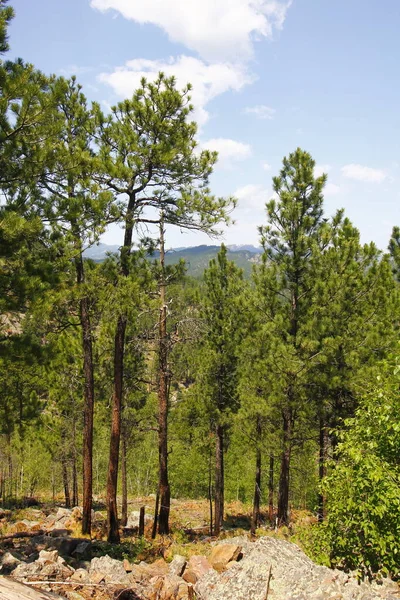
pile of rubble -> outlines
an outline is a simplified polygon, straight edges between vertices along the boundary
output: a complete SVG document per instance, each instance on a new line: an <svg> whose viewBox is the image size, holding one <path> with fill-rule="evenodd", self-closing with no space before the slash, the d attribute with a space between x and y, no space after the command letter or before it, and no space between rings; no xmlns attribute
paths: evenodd
<svg viewBox="0 0 400 600"><path fill-rule="evenodd" d="M70 528L74 529L82 516L81 510L76 507L72 510L60 509L43 520L38 516L38 521L22 521L15 524L15 535L24 528L32 533L24 542L23 552L18 553L18 546L10 544L0 560L0 574L10 574L16 581L33 583L45 591L56 591L68 600L85 600L89 598L130 600L264 600L271 598L275 600L390 600L399 600L399 587L390 580L361 584L352 575L316 565L295 545L286 541L270 537L263 537L254 542L243 536L213 543L210 556L195 555L188 558L176 555L169 564L162 558L150 564L143 562L132 564L127 560L119 561L108 556L92 557L99 549L95 542L68 535ZM129 527L136 527L138 514L131 514ZM93 518L105 520L103 515L94 513Z"/></svg>

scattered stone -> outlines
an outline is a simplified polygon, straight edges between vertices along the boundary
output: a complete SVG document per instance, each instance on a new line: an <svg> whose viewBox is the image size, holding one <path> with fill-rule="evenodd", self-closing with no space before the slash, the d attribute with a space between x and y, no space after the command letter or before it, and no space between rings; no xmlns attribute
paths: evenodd
<svg viewBox="0 0 400 600"><path fill-rule="evenodd" d="M127 522L126 529L131 529L138 528L139 526L140 511L133 511L129 514ZM145 513L144 519L145 523L152 521L152 517L146 514Z"/></svg>
<svg viewBox="0 0 400 600"><path fill-rule="evenodd" d="M62 508L60 506L60 509L59 507L55 516L55 520L58 521L66 517L70 517L72 511L70 510L72 509Z"/></svg>
<svg viewBox="0 0 400 600"><path fill-rule="evenodd" d="M71 514L71 518L75 520L81 520L83 516L82 509L79 507L74 507L72 510Z"/></svg>
<svg viewBox="0 0 400 600"><path fill-rule="evenodd" d="M133 568L131 563L126 559L124 559L123 562L123 566L126 572L128 573L132 572L132 570Z"/></svg>
<svg viewBox="0 0 400 600"><path fill-rule="evenodd" d="M198 555L199 556L195 555L190 558L184 571L183 578L186 582L194 584L204 576L209 570L213 570L211 566L206 557Z"/></svg>
<svg viewBox="0 0 400 600"><path fill-rule="evenodd" d="M155 577L150 580L150 586L146 592L146 597L149 600L188 600L189 596L189 585L176 575L170 575L162 577Z"/></svg>
<svg viewBox="0 0 400 600"><path fill-rule="evenodd" d="M141 562L137 565L132 565L132 569L130 575L132 580L140 583L149 580L154 574L149 568L149 564Z"/></svg>
<svg viewBox="0 0 400 600"><path fill-rule="evenodd" d="M100 583L105 581L105 577L104 573L94 571L89 574L90 582L96 584L100 584Z"/></svg>
<svg viewBox="0 0 400 600"><path fill-rule="evenodd" d="M122 562L111 558L107 555L97 558L92 559L89 571L90 575L95 572L103 574L106 583L119 583L128 585L130 581L129 577L124 568Z"/></svg>
<svg viewBox="0 0 400 600"><path fill-rule="evenodd" d="M46 579L58 581L63 581L69 578L74 572L72 568L62 564L56 563L48 563L42 568L40 572L40 576L42 579Z"/></svg>
<svg viewBox="0 0 400 600"><path fill-rule="evenodd" d="M55 550L50 551L42 550L39 552L39 556L38 561L43 563L44 564L52 563L57 562L57 561L59 557L58 552L59 551Z"/></svg>
<svg viewBox="0 0 400 600"><path fill-rule="evenodd" d="M2 575L8 574L16 568L21 562L20 560L11 553L10 552L6 552L1 558L1 562L0 571Z"/></svg>
<svg viewBox="0 0 400 600"><path fill-rule="evenodd" d="M185 569L187 562L186 558L180 555L175 555L169 566L168 573L171 575L175 575L179 577L181 577Z"/></svg>
<svg viewBox="0 0 400 600"><path fill-rule="evenodd" d="M86 583L90 583L91 579L90 575L86 569L85 569L80 568L75 570L75 572L71 575L70 580L75 582Z"/></svg>
<svg viewBox="0 0 400 600"><path fill-rule="evenodd" d="M12 577L20 581L28 580L32 578L37 579L37 577L40 573L42 569L43 564L37 562L27 563L21 562L11 573Z"/></svg>
<svg viewBox="0 0 400 600"><path fill-rule="evenodd" d="M78 544L72 554L76 559L81 561L90 560L92 556L92 545L90 541L82 541L82 542Z"/></svg>
<svg viewBox="0 0 400 600"><path fill-rule="evenodd" d="M208 559L210 564L216 571L221 572L226 569L227 563L237 561L241 553L242 547L238 545L230 544L222 544L214 546Z"/></svg>

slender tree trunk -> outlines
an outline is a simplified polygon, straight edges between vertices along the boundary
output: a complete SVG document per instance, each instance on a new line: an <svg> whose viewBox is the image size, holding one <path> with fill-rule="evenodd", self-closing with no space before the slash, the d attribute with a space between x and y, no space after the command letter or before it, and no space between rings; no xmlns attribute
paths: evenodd
<svg viewBox="0 0 400 600"><path fill-rule="evenodd" d="M124 357L125 335L127 322L125 317L119 316L118 321L114 344L114 391L112 405L112 414L110 448L107 487L107 538L110 543L120 543L120 538L118 524L117 501L118 468L119 458L119 451L121 432L121 417L122 403L123 381L123 369Z"/></svg>
<svg viewBox="0 0 400 600"><path fill-rule="evenodd" d="M107 537L109 542L119 543L120 539L118 527L117 500L118 469L120 440L121 434L121 420L123 393L123 379L124 363L125 341L127 322L126 314L121 314L118 319L114 340L114 386L112 406L111 431L107 486ZM121 249L121 266L122 276L129 277L129 257L132 244L134 221L134 212L135 196L133 193L129 200L128 206L125 218L125 228L124 243Z"/></svg>
<svg viewBox="0 0 400 600"><path fill-rule="evenodd" d="M170 488L168 478L168 390L169 380L168 357L167 316L166 291L165 268L164 224L161 220L160 229L160 259L161 271L160 294L159 337L159 371L158 394L159 408L158 431L159 455L159 481L160 509L158 523L158 533L162 535L168 535L169 531L170 495Z"/></svg>
<svg viewBox="0 0 400 600"><path fill-rule="evenodd" d="M55 487L55 478L54 461L52 464L52 503L55 504L55 492L56 494Z"/></svg>
<svg viewBox="0 0 400 600"><path fill-rule="evenodd" d="M286 408L283 412L283 447L281 461L281 465L279 487L278 510L278 524L288 524L289 514L289 484L290 466L292 423L292 415L290 409Z"/></svg>
<svg viewBox="0 0 400 600"><path fill-rule="evenodd" d="M67 465L67 461L65 456L63 453L62 462L62 471L63 483L65 499L65 504L66 508L70 508L72 506L71 505L69 482Z"/></svg>
<svg viewBox="0 0 400 600"><path fill-rule="evenodd" d="M253 511L251 525L251 534L254 535L257 528L259 524L260 516L261 485L262 463L261 443L262 431L262 427L261 418L258 414L257 418L256 429L257 448L256 446L256 464L255 483L255 487L253 505Z"/></svg>
<svg viewBox="0 0 400 600"><path fill-rule="evenodd" d="M224 430L222 425L218 425L216 429L216 462L215 485L215 514L214 535L219 536L223 522L224 508Z"/></svg>
<svg viewBox="0 0 400 600"><path fill-rule="evenodd" d="M122 436L121 459L121 468L122 490L122 501L121 520L121 524L124 528L127 525L128 517L127 485L127 434L126 427L122 427Z"/></svg>
<svg viewBox="0 0 400 600"><path fill-rule="evenodd" d="M72 486L73 498L72 500L73 506L78 506L79 504L78 488L77 465L76 439L76 422L74 419L73 428L73 453L72 476Z"/></svg>
<svg viewBox="0 0 400 600"><path fill-rule="evenodd" d="M7 496L12 499L13 493L13 461L12 456L11 439L11 435L7 433L7 446L8 474L8 491Z"/></svg>
<svg viewBox="0 0 400 600"><path fill-rule="evenodd" d="M89 304L89 300L86 296L80 299L79 307L82 336L83 362L84 384L84 407L83 446L83 505L82 534L91 534L92 493L93 431L94 399L94 383L93 346ZM84 266L80 242L79 245L79 254L75 261L77 280L78 286L84 284L85 279Z"/></svg>
<svg viewBox="0 0 400 600"><path fill-rule="evenodd" d="M208 492L209 505L210 525L210 536L214 535L213 534L213 505L212 484L212 453L210 448L209 465L209 471Z"/></svg>
<svg viewBox="0 0 400 600"><path fill-rule="evenodd" d="M156 500L155 505L154 520L152 530L152 536L151 534L152 539L155 539L157 531L158 520L159 510L159 502L160 498L159 493L159 489L157 489Z"/></svg>
<svg viewBox="0 0 400 600"><path fill-rule="evenodd" d="M79 504L78 488L77 467L76 457L74 453L72 469L73 498L72 500L73 506L78 506Z"/></svg>
<svg viewBox="0 0 400 600"><path fill-rule="evenodd" d="M326 430L325 421L323 416L321 413L319 423L319 483L321 484L323 479L326 474L326 464L325 460L326 450ZM321 491L318 496L318 521L321 522L324 520L325 512L325 498Z"/></svg>
<svg viewBox="0 0 400 600"><path fill-rule="evenodd" d="M274 510L274 456L270 453L269 466L269 481L268 485L269 493L269 504L268 515L271 526L273 524Z"/></svg>

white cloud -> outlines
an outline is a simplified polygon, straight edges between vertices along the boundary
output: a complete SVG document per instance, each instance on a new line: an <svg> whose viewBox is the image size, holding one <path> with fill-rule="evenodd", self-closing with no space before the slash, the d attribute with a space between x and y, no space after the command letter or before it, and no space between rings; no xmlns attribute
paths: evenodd
<svg viewBox="0 0 400 600"><path fill-rule="evenodd" d="M320 177L321 175L329 173L332 168L331 165L327 164L320 164L322 165L317 164L314 168L314 177Z"/></svg>
<svg viewBox="0 0 400 600"><path fill-rule="evenodd" d="M268 162L263 162L262 164L262 168L267 171L269 171L273 168L272 167Z"/></svg>
<svg viewBox="0 0 400 600"><path fill-rule="evenodd" d="M227 138L214 138L202 143L199 149L206 149L218 152L218 160L217 167L228 168L228 169L232 168L234 163L236 162L245 160L251 156L252 152L250 145Z"/></svg>
<svg viewBox="0 0 400 600"><path fill-rule="evenodd" d="M335 196L339 194L341 189L340 186L337 185L333 183L327 183L327 184L324 189L324 195L329 196Z"/></svg>
<svg viewBox="0 0 400 600"><path fill-rule="evenodd" d="M193 50L208 61L226 61L235 62L246 61L252 57L254 41L271 37L274 31L282 28L291 0L184 0L114 0L91 0L91 6L102 11L113 9L119 12L126 18L141 24L152 23L165 31L171 41L180 43Z"/></svg>
<svg viewBox="0 0 400 600"><path fill-rule="evenodd" d="M208 120L209 114L205 107L212 99L229 90L238 91L245 85L253 82L254 78L245 72L242 67L219 63L208 65L196 58L183 55L179 57L166 60L158 60L136 59L128 61L123 67L117 67L112 73L101 73L98 78L102 82L111 86L116 94L124 98L131 96L133 92L140 84L140 80L144 77L150 81L155 79L161 70L168 76L175 75L177 82L177 87L184 88L189 81L193 87L191 94L192 102L195 108L193 117L201 126Z"/></svg>
<svg viewBox="0 0 400 600"><path fill-rule="evenodd" d="M244 112L247 114L254 114L257 118L265 120L271 120L275 117L276 110L272 108L265 105L257 105L253 107L246 107Z"/></svg>
<svg viewBox="0 0 400 600"><path fill-rule="evenodd" d="M265 205L271 198L271 192L269 191L263 186L259 184L248 184L236 190L234 195L238 200L238 209L249 212L253 215L255 210L258 211L264 211Z"/></svg>
<svg viewBox="0 0 400 600"><path fill-rule="evenodd" d="M343 166L341 170L344 177L354 180L363 182L372 183L381 183L386 179L387 175L384 170L364 166L357 164L351 164Z"/></svg>

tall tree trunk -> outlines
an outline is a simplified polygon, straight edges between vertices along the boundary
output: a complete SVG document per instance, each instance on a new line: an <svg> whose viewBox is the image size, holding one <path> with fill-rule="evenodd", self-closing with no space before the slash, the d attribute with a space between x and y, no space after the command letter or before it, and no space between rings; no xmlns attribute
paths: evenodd
<svg viewBox="0 0 400 600"><path fill-rule="evenodd" d="M74 418L73 429L73 453L72 476L72 486L73 498L72 500L73 506L78 506L79 504L78 486L77 467L77 462L76 439L76 421Z"/></svg>
<svg viewBox="0 0 400 600"><path fill-rule="evenodd" d="M122 501L121 520L121 524L124 528L127 525L128 517L127 485L127 433L126 426L122 426L122 436L121 459L121 468L122 490Z"/></svg>
<svg viewBox="0 0 400 600"><path fill-rule="evenodd" d="M82 332L83 366L84 380L84 413L83 442L83 505L82 534L91 534L92 492L92 480L93 426L94 404L94 377L92 332L90 318L89 299L86 297L82 297L79 304L81 328ZM79 255L76 257L75 264L78 286L83 284L85 280L84 266L80 241L78 249Z"/></svg>
<svg viewBox="0 0 400 600"><path fill-rule="evenodd" d="M120 543L120 538L118 524L117 501L118 468L119 458L119 451L121 432L121 417L123 385L123 370L124 356L125 336L127 321L125 316L119 316L118 321L114 344L114 389L112 405L112 414L110 448L107 487L107 538L110 543Z"/></svg>
<svg viewBox="0 0 400 600"><path fill-rule="evenodd" d="M214 535L219 536L223 522L224 508L224 430L222 425L218 425L216 429L216 461L215 484L215 514Z"/></svg>
<svg viewBox="0 0 400 600"><path fill-rule="evenodd" d="M72 488L73 495L72 500L73 506L78 506L79 504L78 485L76 456L74 452L72 468L72 480L73 490Z"/></svg>
<svg viewBox="0 0 400 600"><path fill-rule="evenodd" d="M7 451L8 473L8 490L7 497L12 498L13 494L13 461L12 457L11 438L11 434L7 434Z"/></svg>
<svg viewBox="0 0 400 600"><path fill-rule="evenodd" d="M268 517L271 525L273 524L274 510L274 456L270 453L269 466L269 481L268 485L269 495L269 500Z"/></svg>
<svg viewBox="0 0 400 600"><path fill-rule="evenodd" d="M62 471L63 483L65 500L65 504L66 508L70 508L72 506L71 505L69 482L68 474L67 461L65 456L63 452L62 461Z"/></svg>
<svg viewBox="0 0 400 600"><path fill-rule="evenodd" d="M261 485L262 463L261 443L262 433L262 425L261 418L258 414L256 425L256 461L255 484L253 507L252 519L251 524L251 534L254 535L257 528L259 524L260 516Z"/></svg>
<svg viewBox="0 0 400 600"><path fill-rule="evenodd" d="M121 431L121 420L123 393L123 383L125 340L127 323L127 316L123 312L118 318L114 341L114 386L112 402L111 434L107 486L107 538L109 542L119 543L120 539L118 527L117 500L118 468ZM121 249L121 268L122 276L129 277L129 259L132 243L134 223L134 216L135 194L133 193L130 197L125 218L125 226L124 243Z"/></svg>
<svg viewBox="0 0 400 600"><path fill-rule="evenodd" d="M278 524L288 524L289 514L289 483L290 467L291 445L292 423L292 412L290 408L285 408L283 411L283 447L281 461L281 465L279 487L278 510Z"/></svg>
<svg viewBox="0 0 400 600"><path fill-rule="evenodd" d="M209 464L209 471L208 492L209 505L210 525L210 536L214 535L213 534L213 505L212 484L212 454L211 449L210 447Z"/></svg>
<svg viewBox="0 0 400 600"><path fill-rule="evenodd" d="M168 357L167 314L166 291L165 264L164 223L161 219L160 228L160 261L161 271L160 294L159 337L159 370L158 393L159 408L158 429L159 457L159 483L160 505L158 524L158 533L162 535L168 535L169 531L170 495L170 490L168 478L168 392L169 380Z"/></svg>
<svg viewBox="0 0 400 600"><path fill-rule="evenodd" d="M325 421L323 416L321 413L319 421L319 482L321 486L322 481L326 474L326 464L325 460L326 450L326 430ZM324 520L325 504L325 498L321 491L318 496L318 521L321 522Z"/></svg>

